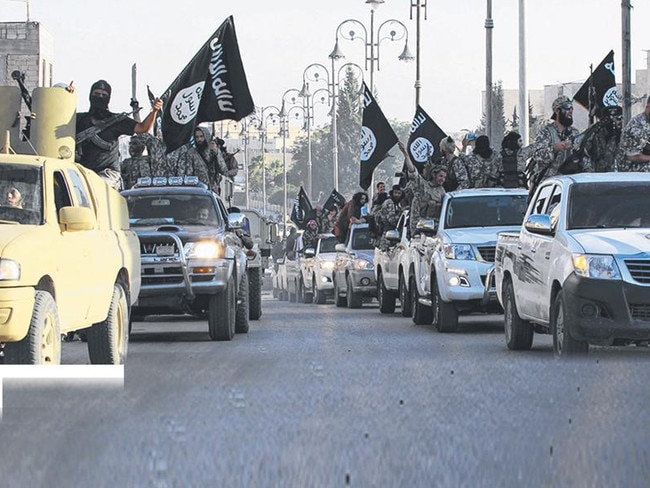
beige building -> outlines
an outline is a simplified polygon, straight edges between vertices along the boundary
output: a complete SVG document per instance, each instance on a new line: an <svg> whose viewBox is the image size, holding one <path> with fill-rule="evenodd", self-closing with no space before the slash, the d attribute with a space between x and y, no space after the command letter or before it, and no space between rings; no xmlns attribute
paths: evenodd
<svg viewBox="0 0 650 488"><path fill-rule="evenodd" d="M26 22L0 22L0 84L17 86L15 81L12 77L12 72L17 71L25 74L25 84L30 93L35 87L52 86L54 51L54 38L39 22L28 21Z"/></svg>

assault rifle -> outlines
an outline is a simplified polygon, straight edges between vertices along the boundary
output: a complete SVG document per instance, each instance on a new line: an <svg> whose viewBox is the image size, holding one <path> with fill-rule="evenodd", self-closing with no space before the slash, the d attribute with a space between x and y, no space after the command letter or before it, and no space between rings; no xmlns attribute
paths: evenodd
<svg viewBox="0 0 650 488"><path fill-rule="evenodd" d="M124 113L115 114L96 125L90 127L76 134L76 144L79 145L85 141L91 138L100 132L113 125L129 117L132 114L128 112L122 112Z"/></svg>
<svg viewBox="0 0 650 488"><path fill-rule="evenodd" d="M32 112L32 98L27 88L24 83L25 79L25 73L21 72L18 70L14 70L11 74L12 79L16 81L20 87L21 95L30 113L25 116L26 124L22 132L23 140L29 140L30 137L31 123L35 116Z"/></svg>

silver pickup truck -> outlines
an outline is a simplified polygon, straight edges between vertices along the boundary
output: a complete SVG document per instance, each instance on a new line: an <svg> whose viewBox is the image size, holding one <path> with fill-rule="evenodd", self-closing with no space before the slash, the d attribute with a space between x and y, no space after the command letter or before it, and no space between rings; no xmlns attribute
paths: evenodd
<svg viewBox="0 0 650 488"><path fill-rule="evenodd" d="M542 183L530 203L522 226L518 232L500 234L496 247L495 276L498 298L504 309L505 339L509 349L531 349L534 332L553 334L553 348L556 356L587 354L590 345L622 345L647 342L650 338L650 173L600 173L549 178Z"/></svg>
<svg viewBox="0 0 650 488"><path fill-rule="evenodd" d="M452 332L457 330L459 313L500 312L501 308L496 300L496 292L491 279L497 235L501 232L515 230L520 227L526 207L527 191L518 189L486 188L449 192L443 199L440 221L435 228L424 227L421 234L412 238L410 246L409 290L412 300L413 320L416 325L434 324L439 332Z"/></svg>

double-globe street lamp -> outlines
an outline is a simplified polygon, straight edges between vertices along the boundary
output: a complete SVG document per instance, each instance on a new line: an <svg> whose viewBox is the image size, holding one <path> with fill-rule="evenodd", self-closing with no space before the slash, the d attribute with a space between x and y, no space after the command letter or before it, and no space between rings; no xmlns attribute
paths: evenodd
<svg viewBox="0 0 650 488"><path fill-rule="evenodd" d="M374 13L377 7L385 2L382 0L366 0L366 3L371 5L370 30L366 29L365 25L361 21L354 19L347 19L340 23L336 29L336 40L334 48L332 52L329 56L332 60L336 59L340 59L344 57L339 45L339 36L347 40L354 40L359 39L363 40L365 47L365 69L370 72L370 90L374 92L374 76L375 64L379 72L379 49L381 44L384 40L397 41L405 39L404 47L398 59L402 61L409 61L415 59L411 53L408 46L408 29L401 21L394 19L389 19L380 24L376 31L374 27ZM355 28L359 27L362 31L363 35L359 35Z"/></svg>
<svg viewBox="0 0 650 488"><path fill-rule="evenodd" d="M279 118L280 109L273 105L268 106L256 107L256 113L254 118L258 123L257 128L259 132L261 147L261 158L262 180L262 201L263 214L266 215L267 207L266 180L265 151L265 146L267 139L267 134L268 118L273 122L274 118Z"/></svg>

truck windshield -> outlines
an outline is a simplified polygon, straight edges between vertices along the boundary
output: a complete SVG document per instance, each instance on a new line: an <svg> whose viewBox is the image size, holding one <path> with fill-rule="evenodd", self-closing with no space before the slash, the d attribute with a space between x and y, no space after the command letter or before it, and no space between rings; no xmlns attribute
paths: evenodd
<svg viewBox="0 0 650 488"><path fill-rule="evenodd" d="M650 227L650 183L642 181L638 182L622 182L618 183L610 182L584 183L571 185L568 202L567 225L568 230L576 229L639 227Z"/></svg>
<svg viewBox="0 0 650 488"><path fill-rule="evenodd" d="M375 248L371 241L368 228L358 228L353 231L351 247L354 250L370 250Z"/></svg>
<svg viewBox="0 0 650 488"><path fill-rule="evenodd" d="M128 195L127 199L131 227L170 224L187 225L223 226L223 222L218 213L214 203L209 197L183 194L159 194L155 195Z"/></svg>
<svg viewBox="0 0 650 488"><path fill-rule="evenodd" d="M42 195L42 173L40 167L28 165L0 162L0 223L29 224L43 224Z"/></svg>
<svg viewBox="0 0 650 488"><path fill-rule="evenodd" d="M339 242L337 238L335 237L328 237L330 238L325 238L320 240L320 247L319 252L322 253L331 253L335 252L335 247L338 242Z"/></svg>
<svg viewBox="0 0 650 488"><path fill-rule="evenodd" d="M527 195L481 195L471 197L453 198L449 200L444 217L445 228L487 227L502 226L517 226L522 224L527 204Z"/></svg>

